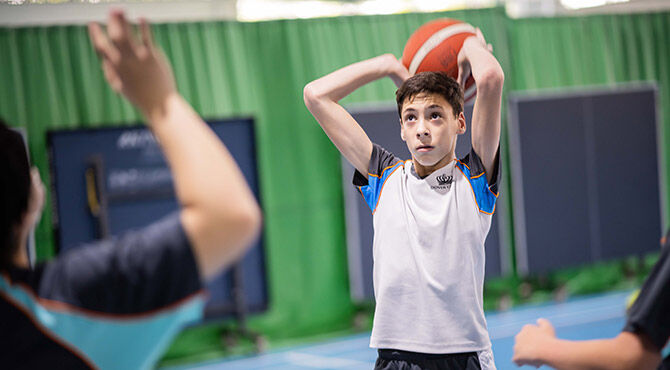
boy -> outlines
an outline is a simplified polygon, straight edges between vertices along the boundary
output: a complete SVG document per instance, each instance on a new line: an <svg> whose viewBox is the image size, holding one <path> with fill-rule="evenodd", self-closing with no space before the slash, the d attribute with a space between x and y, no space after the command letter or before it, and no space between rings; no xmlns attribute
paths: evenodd
<svg viewBox="0 0 670 370"><path fill-rule="evenodd" d="M356 170L354 181L374 214L374 280L376 307L370 346L379 350L375 369L424 368L495 369L483 312L482 297L484 269L484 242L489 229L497 195L498 159L503 72L478 29L476 35L466 39L458 56L459 74L457 82L441 73L421 73L411 77L403 65L391 55L384 55L347 66L308 84L304 91L305 103L331 140ZM399 87L396 96L400 118L400 133L412 156L411 160L402 161L371 141L349 113L336 102L361 86L388 75ZM460 161L455 158L456 137L466 131L462 86L471 72L477 85L477 97L474 106L472 128L472 152Z"/></svg>

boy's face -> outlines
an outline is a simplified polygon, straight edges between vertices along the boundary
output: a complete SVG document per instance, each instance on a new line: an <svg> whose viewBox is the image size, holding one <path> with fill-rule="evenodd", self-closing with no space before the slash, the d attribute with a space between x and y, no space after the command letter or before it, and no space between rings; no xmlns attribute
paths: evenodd
<svg viewBox="0 0 670 370"><path fill-rule="evenodd" d="M401 139L405 141L413 159L423 166L434 166L444 160L446 164L453 159L457 135L463 134L466 128L464 116L461 112L458 116L454 116L452 107L441 95L433 94L420 94L405 100L403 104L401 114Z"/></svg>

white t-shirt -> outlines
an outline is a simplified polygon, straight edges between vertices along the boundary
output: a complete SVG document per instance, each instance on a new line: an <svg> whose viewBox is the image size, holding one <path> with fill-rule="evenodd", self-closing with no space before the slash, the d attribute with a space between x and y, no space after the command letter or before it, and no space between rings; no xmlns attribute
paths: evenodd
<svg viewBox="0 0 670 370"><path fill-rule="evenodd" d="M371 157L368 179L356 172L353 180L373 213L374 234L373 253L374 263L373 276L376 304L370 347L385 348L425 353L455 353L486 350L491 347L483 310L484 257L484 243L490 227L497 197L497 180L490 187L480 159L474 151L460 160L455 160L422 179L415 173L412 160L402 161L375 143ZM493 175L497 178L499 163L496 159L496 169Z"/></svg>

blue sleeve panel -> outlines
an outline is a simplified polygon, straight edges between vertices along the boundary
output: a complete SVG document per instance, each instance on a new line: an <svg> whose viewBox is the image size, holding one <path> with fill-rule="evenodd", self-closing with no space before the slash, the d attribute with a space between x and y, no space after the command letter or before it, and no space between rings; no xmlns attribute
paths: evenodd
<svg viewBox="0 0 670 370"><path fill-rule="evenodd" d="M9 331L6 336L16 338L23 333L32 333L23 340L5 343L4 348L10 357L0 355L10 363L20 361L30 352L36 368L81 368L77 366L64 365L64 358L68 363L108 369L142 369L152 367L182 326L201 318L205 301L199 274L194 255L178 214L173 214L147 227L127 233L121 237L96 243L71 250L55 259L32 270L13 268L3 274L0 280L0 313L15 316L15 323L4 325Z"/></svg>
<svg viewBox="0 0 670 370"><path fill-rule="evenodd" d="M376 209L382 189L386 180L398 167L404 165L401 160L377 144L373 144L373 148L368 168L368 179L356 170L354 174L353 183L357 188L373 213Z"/></svg>
<svg viewBox="0 0 670 370"><path fill-rule="evenodd" d="M364 199L373 213L376 209L381 192L384 184L388 177L399 167L403 165L403 162L397 162L395 165L388 167L382 172L381 176L377 176L372 174L368 174L368 185L359 186L359 190L361 193Z"/></svg>
<svg viewBox="0 0 670 370"><path fill-rule="evenodd" d="M463 173L468 180L472 188L476 202L481 213L493 215L498 195L498 185L500 177L499 148L496 157L494 170L491 178L495 180L491 184L486 175L485 170L480 158L472 148L470 153L460 160L457 161L457 166Z"/></svg>

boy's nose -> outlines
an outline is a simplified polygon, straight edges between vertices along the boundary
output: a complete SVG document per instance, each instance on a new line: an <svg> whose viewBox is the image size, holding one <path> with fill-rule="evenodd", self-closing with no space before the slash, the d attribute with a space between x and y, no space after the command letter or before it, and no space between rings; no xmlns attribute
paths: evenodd
<svg viewBox="0 0 670 370"><path fill-rule="evenodd" d="M419 138L422 136L429 136L430 134L429 130L428 129L423 123L419 123L416 133L418 139Z"/></svg>

